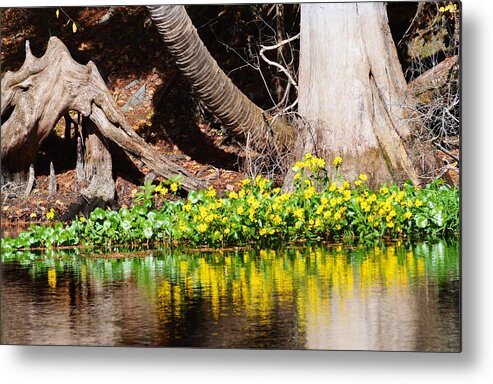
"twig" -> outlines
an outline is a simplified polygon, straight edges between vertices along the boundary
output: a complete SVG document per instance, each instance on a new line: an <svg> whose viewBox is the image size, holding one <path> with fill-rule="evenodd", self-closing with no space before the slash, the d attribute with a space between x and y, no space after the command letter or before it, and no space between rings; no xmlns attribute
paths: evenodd
<svg viewBox="0 0 493 384"><path fill-rule="evenodd" d="M440 150L451 157L456 161L459 163L460 161L460 159L455 155L446 149L441 146L436 140L435 138L433 141L432 139L432 143Z"/></svg>
<svg viewBox="0 0 493 384"><path fill-rule="evenodd" d="M295 88L298 92L298 86L297 84L289 72L285 67L278 63L268 59L265 55L265 51L272 50L276 49L283 45L288 43L300 37L300 33L290 38L284 40L272 46L265 46L261 45L261 48L259 53L263 60L268 64L274 66L284 73L287 77L290 82Z"/></svg>

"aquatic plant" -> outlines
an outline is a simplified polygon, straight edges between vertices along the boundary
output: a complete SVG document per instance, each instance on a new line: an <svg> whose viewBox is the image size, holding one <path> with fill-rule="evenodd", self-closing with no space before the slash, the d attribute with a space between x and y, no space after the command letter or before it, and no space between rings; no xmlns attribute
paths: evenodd
<svg viewBox="0 0 493 384"><path fill-rule="evenodd" d="M222 197L212 186L205 190L191 191L185 199L169 198L179 191L179 179L168 180L158 184L146 183L135 196L136 205L132 208L122 208L117 211L97 209L86 217L82 216L68 225L57 223L52 226L34 225L16 238L3 238L1 244L2 249L13 249L86 245L138 244L156 242L170 243L176 242L217 247L254 244L271 246L282 243L311 240L316 241L340 241L371 244L377 241L400 238L413 238L426 239L458 235L459 227L459 192L457 188L446 185L440 179L419 189L409 182L400 187L395 184L385 185L375 191L368 187L368 175L360 174L357 180L350 182L339 176L337 172L343 160L339 157L334 158L331 177L323 159L306 154L303 159L294 164L294 188L292 192L284 192L270 180L262 176L243 180L239 191L231 191Z"/></svg>

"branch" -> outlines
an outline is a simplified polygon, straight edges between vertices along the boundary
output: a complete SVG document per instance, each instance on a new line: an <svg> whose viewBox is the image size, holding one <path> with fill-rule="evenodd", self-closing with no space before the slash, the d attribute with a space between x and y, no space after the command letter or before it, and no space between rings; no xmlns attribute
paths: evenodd
<svg viewBox="0 0 493 384"><path fill-rule="evenodd" d="M268 64L274 66L284 73L288 78L290 82L295 88L298 92L298 86L297 84L287 69L280 64L276 62L269 60L265 55L265 51L272 50L276 49L283 45L288 43L300 37L300 33L290 38L284 40L272 46L265 46L261 45L261 49L259 53L263 60Z"/></svg>
<svg viewBox="0 0 493 384"><path fill-rule="evenodd" d="M448 78L448 74L457 63L458 61L458 56L454 56L447 58L432 68L426 71L415 79L409 83L408 87L411 92L417 97L428 94L428 92L439 88L445 84Z"/></svg>
<svg viewBox="0 0 493 384"><path fill-rule="evenodd" d="M446 149L444 148L434 139L432 142L435 146L436 147L444 153L453 158L456 162L460 163L460 159L455 155Z"/></svg>

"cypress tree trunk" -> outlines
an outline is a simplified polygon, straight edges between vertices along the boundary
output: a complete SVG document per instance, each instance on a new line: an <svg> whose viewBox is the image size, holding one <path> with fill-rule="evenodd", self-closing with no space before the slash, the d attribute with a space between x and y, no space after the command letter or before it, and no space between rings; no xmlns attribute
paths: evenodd
<svg viewBox="0 0 493 384"><path fill-rule="evenodd" d="M309 125L306 131L299 136L296 147L297 156L310 152L332 161L337 155L343 158L341 173L350 180L356 179L359 173L366 173L374 184L409 179L418 184L418 177L406 150L405 143L411 132L406 122L404 109L407 87L390 32L384 3L338 3L316 4L303 3L301 7L301 27L299 85L299 112Z"/></svg>

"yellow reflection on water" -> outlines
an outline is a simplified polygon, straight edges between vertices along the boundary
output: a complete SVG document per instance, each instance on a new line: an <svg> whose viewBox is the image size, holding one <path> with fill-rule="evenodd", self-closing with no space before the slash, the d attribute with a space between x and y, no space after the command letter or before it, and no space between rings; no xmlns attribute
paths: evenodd
<svg viewBox="0 0 493 384"><path fill-rule="evenodd" d="M51 289L55 289L56 287L57 280L56 276L56 272L55 268L49 268L47 274L48 284Z"/></svg>
<svg viewBox="0 0 493 384"><path fill-rule="evenodd" d="M415 321L421 305L416 300L416 289L426 278L425 260L404 249L391 245L384 248L375 248L369 251L312 248L292 249L279 253L271 250L250 251L240 255L219 256L214 254L200 254L190 261L178 260L178 276L174 279L164 278L157 287L162 320L171 315L174 321L186 314L181 310L187 301L199 297L216 323L223 317L233 315L249 319L251 323L268 326L283 313L297 319L297 332L305 336L306 348L354 349L401 349L406 347L395 342L403 328L399 323L406 323L406 333L417 331L410 325ZM389 336L388 343L375 335L386 331L386 327L396 333ZM406 335L407 339L413 339L413 334Z"/></svg>

